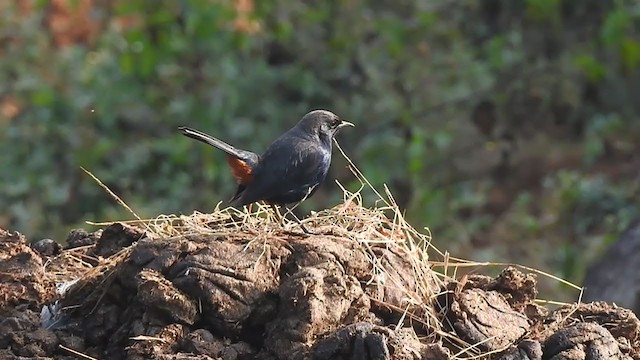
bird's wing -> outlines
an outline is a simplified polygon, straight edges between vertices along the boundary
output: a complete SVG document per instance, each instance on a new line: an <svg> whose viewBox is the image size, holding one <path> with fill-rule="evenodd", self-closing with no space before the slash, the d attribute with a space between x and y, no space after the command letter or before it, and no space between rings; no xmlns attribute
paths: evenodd
<svg viewBox="0 0 640 360"><path fill-rule="evenodd" d="M236 204L241 205L263 200L286 197L290 194L312 192L318 184L323 181L326 176L331 160L331 152L326 150L314 143L306 140L294 139L295 141L278 139L278 141L274 142L262 156L260 164L253 181L247 187L237 200Z"/></svg>

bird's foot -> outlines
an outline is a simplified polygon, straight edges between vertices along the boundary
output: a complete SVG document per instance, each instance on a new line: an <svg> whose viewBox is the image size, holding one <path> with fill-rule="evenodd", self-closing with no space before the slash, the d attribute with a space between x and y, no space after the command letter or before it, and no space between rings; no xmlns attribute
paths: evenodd
<svg viewBox="0 0 640 360"><path fill-rule="evenodd" d="M306 235L317 235L317 233L310 230L301 222L299 224L301 228Z"/></svg>
<svg viewBox="0 0 640 360"><path fill-rule="evenodd" d="M283 224L283 228L284 232L285 232L292 235L301 235L305 236L316 235L318 234L316 232L311 230L307 227L301 222L297 222L296 224ZM302 232L298 231L296 231L296 227L302 230Z"/></svg>

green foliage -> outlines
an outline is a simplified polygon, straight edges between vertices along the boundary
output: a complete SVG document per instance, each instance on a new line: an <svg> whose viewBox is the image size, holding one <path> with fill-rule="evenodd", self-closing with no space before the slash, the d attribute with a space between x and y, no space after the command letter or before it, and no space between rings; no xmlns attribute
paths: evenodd
<svg viewBox="0 0 640 360"><path fill-rule="evenodd" d="M609 114L605 115L601 114L595 114L589 123L585 133L584 150L584 159L589 164L593 164L603 156L605 155L607 143L615 141L617 137L625 131L626 125L623 119L616 114Z"/></svg>
<svg viewBox="0 0 640 360"><path fill-rule="evenodd" d="M555 24L559 23L561 19L561 0L527 0L528 12L531 17L535 20L540 21L549 21Z"/></svg>
<svg viewBox="0 0 640 360"><path fill-rule="evenodd" d="M640 43L637 36L640 29L639 21L640 17L640 5L633 3L630 5L624 2L620 1L617 5L607 16L602 26L600 35L602 43L609 48L617 50L621 64L626 71L632 71L636 69L640 66Z"/></svg>
<svg viewBox="0 0 640 360"><path fill-rule="evenodd" d="M596 83L604 79L607 73L607 67L599 61L589 54L581 54L575 57L575 62L576 66L581 69L585 76L592 82Z"/></svg>

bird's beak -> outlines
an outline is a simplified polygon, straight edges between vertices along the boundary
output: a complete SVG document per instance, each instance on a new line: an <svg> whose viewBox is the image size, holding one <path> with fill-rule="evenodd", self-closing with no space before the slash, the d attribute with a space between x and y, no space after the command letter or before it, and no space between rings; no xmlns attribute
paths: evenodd
<svg viewBox="0 0 640 360"><path fill-rule="evenodd" d="M341 122L337 127L338 129L343 127L348 126L354 127L356 126L352 123L347 121L341 120Z"/></svg>

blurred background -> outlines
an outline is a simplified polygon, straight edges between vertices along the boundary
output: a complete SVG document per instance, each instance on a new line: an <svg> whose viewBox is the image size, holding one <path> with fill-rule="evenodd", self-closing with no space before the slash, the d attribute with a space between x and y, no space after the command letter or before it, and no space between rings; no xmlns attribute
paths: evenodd
<svg viewBox="0 0 640 360"><path fill-rule="evenodd" d="M91 228L83 222L131 218L79 166L89 169L143 217L211 210L217 202L230 199L235 187L222 153L178 134L178 125L191 126L258 153L309 110L323 107L358 125L339 134L341 146L377 188L386 183L415 228L430 227L436 246L456 256L481 261L514 262L541 269L581 285L586 269L640 214L640 100L640 2L634 1L585 0L381 1L343 0L321 1L243 0L7 0L0 2L0 227L24 233L33 241L48 237L62 242L73 227ZM303 212L335 205L343 196L334 179L355 191L360 185L336 153L330 176L320 191L302 207ZM575 300L576 293L554 283L542 287L544 296Z"/></svg>

